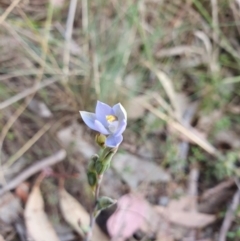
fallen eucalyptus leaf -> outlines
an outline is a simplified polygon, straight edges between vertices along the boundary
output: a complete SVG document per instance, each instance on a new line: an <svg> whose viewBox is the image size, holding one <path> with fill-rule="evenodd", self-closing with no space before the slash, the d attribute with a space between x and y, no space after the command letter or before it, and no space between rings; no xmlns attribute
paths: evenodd
<svg viewBox="0 0 240 241"><path fill-rule="evenodd" d="M117 203L118 207L111 217L108 219L107 224L108 231L113 240L123 241L130 237L139 229L143 229L147 230L146 226L150 226L149 225L153 220L148 203L142 198L138 196L132 194L128 194L123 196L119 199ZM147 225L146 224L147 221Z"/></svg>
<svg viewBox="0 0 240 241"><path fill-rule="evenodd" d="M73 197L68 193L66 191L63 187L59 189L60 204L60 208L64 218L80 236L84 237L85 236L84 231L87 231L89 226L90 221L90 217L88 213L80 203ZM100 229L97 225L95 225L93 230L93 234L92 241L109 241L109 240L106 236Z"/></svg>
<svg viewBox="0 0 240 241"><path fill-rule="evenodd" d="M59 241L59 239L52 225L48 219L46 214L44 211L44 202L40 191L39 184L37 184L33 187L32 191L29 196L26 206L24 214L27 230L30 237L35 241Z"/></svg>
<svg viewBox="0 0 240 241"><path fill-rule="evenodd" d="M216 219L217 218L213 215L206 214L200 213L193 211L190 212L173 209L158 206L156 209L164 218L170 222L178 225L183 226L187 228L198 228L200 229L205 227L213 223Z"/></svg>

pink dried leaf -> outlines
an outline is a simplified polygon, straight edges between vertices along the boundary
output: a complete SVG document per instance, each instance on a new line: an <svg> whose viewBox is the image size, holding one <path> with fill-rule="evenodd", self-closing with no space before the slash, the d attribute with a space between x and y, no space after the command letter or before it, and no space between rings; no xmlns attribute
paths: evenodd
<svg viewBox="0 0 240 241"><path fill-rule="evenodd" d="M135 196L132 194L127 194L120 198L118 202L118 208L108 220L107 225L108 231L111 237L115 240L122 241L130 237L134 234L134 232L141 228L148 219L149 213L149 207L147 202L143 199L141 197Z"/></svg>

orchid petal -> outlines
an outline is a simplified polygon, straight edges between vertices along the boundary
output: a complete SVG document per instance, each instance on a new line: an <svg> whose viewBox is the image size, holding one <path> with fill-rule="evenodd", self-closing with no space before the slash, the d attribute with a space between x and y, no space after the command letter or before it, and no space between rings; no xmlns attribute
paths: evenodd
<svg viewBox="0 0 240 241"><path fill-rule="evenodd" d="M125 119L125 120L127 119L127 115L126 111L123 106L119 103L115 105L112 107L112 108L115 114L118 118L119 121L121 121Z"/></svg>
<svg viewBox="0 0 240 241"><path fill-rule="evenodd" d="M108 129L111 134L116 134L114 133L118 130L119 122L117 121L113 121L115 122L110 122L108 125Z"/></svg>
<svg viewBox="0 0 240 241"><path fill-rule="evenodd" d="M94 113L92 113L84 111L80 111L80 114L83 120L88 127L94 130L99 131L96 128L95 124L96 116Z"/></svg>
<svg viewBox="0 0 240 241"><path fill-rule="evenodd" d="M95 111L97 120L98 120L106 127L107 127L107 123L106 116L108 115L112 115L113 113L112 108L108 105L102 102L98 101L97 102L97 103Z"/></svg>
<svg viewBox="0 0 240 241"><path fill-rule="evenodd" d="M113 134L116 136L121 135L125 130L127 125L127 121L125 120L124 120L121 122L120 123L118 127L118 130Z"/></svg>
<svg viewBox="0 0 240 241"><path fill-rule="evenodd" d="M111 147L116 147L122 142L123 138L123 136L121 135L116 136L114 135L109 135L106 140L106 143L105 141L106 146Z"/></svg>
<svg viewBox="0 0 240 241"><path fill-rule="evenodd" d="M105 135L111 134L109 132L103 125L99 120L95 120L95 130L96 130L101 133Z"/></svg>

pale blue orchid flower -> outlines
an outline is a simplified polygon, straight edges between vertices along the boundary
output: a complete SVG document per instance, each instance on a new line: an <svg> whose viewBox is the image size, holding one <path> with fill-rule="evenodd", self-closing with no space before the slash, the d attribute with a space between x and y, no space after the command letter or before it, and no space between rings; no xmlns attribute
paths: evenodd
<svg viewBox="0 0 240 241"><path fill-rule="evenodd" d="M80 114L83 120L88 127L104 135L107 135L106 142L105 141L106 146L111 147L116 147L122 142L123 138L122 134L126 128L127 122L127 114L123 106L119 103L111 107L108 105L99 101L98 101L96 106L95 113L92 113L84 111L80 111Z"/></svg>

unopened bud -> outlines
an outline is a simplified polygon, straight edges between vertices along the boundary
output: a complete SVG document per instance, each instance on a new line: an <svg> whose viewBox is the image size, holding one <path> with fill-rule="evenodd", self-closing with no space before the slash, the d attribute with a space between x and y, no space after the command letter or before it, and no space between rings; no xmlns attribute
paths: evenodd
<svg viewBox="0 0 240 241"><path fill-rule="evenodd" d="M100 133L98 133L95 138L96 143L102 148L106 147L105 146L106 136Z"/></svg>

